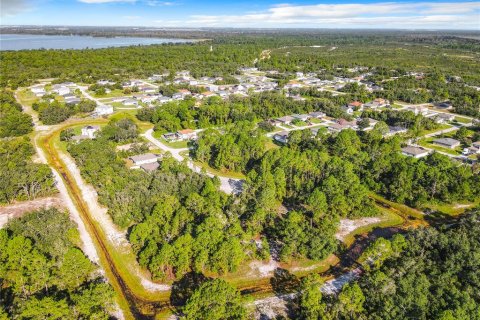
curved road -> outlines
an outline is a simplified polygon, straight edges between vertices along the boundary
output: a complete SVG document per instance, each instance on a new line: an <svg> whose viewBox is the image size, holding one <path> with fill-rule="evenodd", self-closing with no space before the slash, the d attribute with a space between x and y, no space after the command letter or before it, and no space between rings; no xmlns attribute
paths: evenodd
<svg viewBox="0 0 480 320"><path fill-rule="evenodd" d="M149 129L142 135L148 140L156 146L162 150L170 152L173 158L180 162L186 161L189 168L195 172L200 173L202 172L202 167L194 164L188 157L184 157L181 153L189 150L186 148L173 148L166 145L157 139L152 135L154 129ZM210 177L215 177L219 178L220 182L220 190L228 194L237 194L242 191L243 179L237 179L229 178L212 174L207 172L206 175Z"/></svg>

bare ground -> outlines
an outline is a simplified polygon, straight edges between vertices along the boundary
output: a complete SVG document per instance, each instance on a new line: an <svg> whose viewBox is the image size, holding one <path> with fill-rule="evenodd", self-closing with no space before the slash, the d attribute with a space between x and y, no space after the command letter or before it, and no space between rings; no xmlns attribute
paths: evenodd
<svg viewBox="0 0 480 320"><path fill-rule="evenodd" d="M55 207L59 209L64 209L65 206L61 197L60 194L54 196L36 199L27 201L17 202L4 206L0 206L0 228L2 228L9 220L20 217L24 214L28 212L34 211L42 208L46 208Z"/></svg>
<svg viewBox="0 0 480 320"><path fill-rule="evenodd" d="M340 225L338 230L335 236L338 240L343 241L347 235L351 233L357 229L361 227L380 222L382 218L376 217L369 217L365 218L357 219L353 220L347 219L343 219L340 221Z"/></svg>

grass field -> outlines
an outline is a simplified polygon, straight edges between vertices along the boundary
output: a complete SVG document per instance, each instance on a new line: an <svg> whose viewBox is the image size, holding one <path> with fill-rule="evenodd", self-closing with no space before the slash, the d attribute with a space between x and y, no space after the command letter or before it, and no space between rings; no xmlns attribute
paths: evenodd
<svg viewBox="0 0 480 320"><path fill-rule="evenodd" d="M405 220L398 214L394 211L390 209L379 206L377 207L381 213L379 222L374 223L360 227L356 229L352 232L345 236L343 241L347 247L353 244L357 235L365 234L377 228L384 228L401 225Z"/></svg>

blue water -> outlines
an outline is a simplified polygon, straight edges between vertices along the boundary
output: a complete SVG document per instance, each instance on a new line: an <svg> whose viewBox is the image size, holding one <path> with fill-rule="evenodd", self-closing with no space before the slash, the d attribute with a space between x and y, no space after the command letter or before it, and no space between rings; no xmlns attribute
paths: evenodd
<svg viewBox="0 0 480 320"><path fill-rule="evenodd" d="M129 37L117 37L111 38L99 37L83 36L45 35L15 34L0 34L0 51L10 50L47 49L84 49L89 48L94 49L110 47L119 47L137 45L145 45L171 43L183 43L192 42L195 40L179 39L151 38Z"/></svg>

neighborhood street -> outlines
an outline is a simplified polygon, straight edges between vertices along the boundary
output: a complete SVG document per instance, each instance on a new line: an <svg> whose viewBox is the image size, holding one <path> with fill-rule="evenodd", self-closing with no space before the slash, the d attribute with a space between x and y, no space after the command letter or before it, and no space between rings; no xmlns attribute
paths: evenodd
<svg viewBox="0 0 480 320"><path fill-rule="evenodd" d="M180 162L187 161L187 166L195 172L200 173L202 172L202 168L196 165L187 157L182 156L181 153L188 151L188 148L172 148L166 145L157 139L152 135L154 129L148 129L143 136L149 141L159 148L165 151L170 152L173 158ZM225 177L211 174L212 173L206 172L207 176L212 177L216 176L220 181L220 190L228 194L239 194L242 190L243 180L230 178Z"/></svg>

